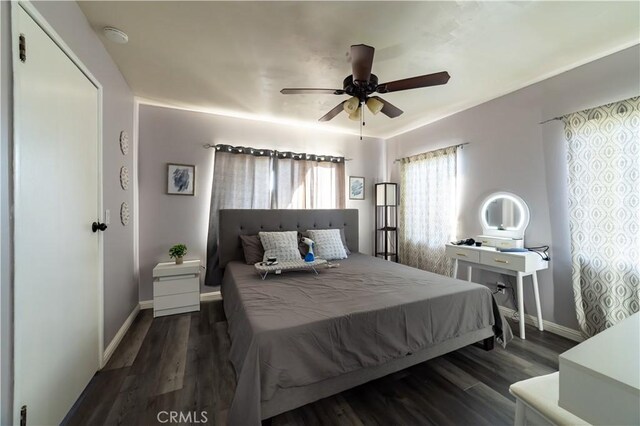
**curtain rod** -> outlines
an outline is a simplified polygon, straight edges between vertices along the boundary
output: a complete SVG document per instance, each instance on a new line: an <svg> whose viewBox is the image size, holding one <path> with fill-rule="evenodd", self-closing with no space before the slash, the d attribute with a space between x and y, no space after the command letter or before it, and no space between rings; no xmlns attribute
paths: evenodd
<svg viewBox="0 0 640 426"><path fill-rule="evenodd" d="M212 145L208 143L203 145L203 148L208 149L215 148L215 145ZM344 160L345 162L354 160L350 158L344 158Z"/></svg>
<svg viewBox="0 0 640 426"><path fill-rule="evenodd" d="M551 118L538 123L539 124L544 124L553 121L562 120L569 115L574 114L580 112L584 112L598 107L599 106L594 106L596 107L587 108L573 112L568 113L561 116ZM624 99L613 102L611 102L600 106L610 105L627 100L628 99ZM636 97L631 97L633 98L628 98L631 99Z"/></svg>
<svg viewBox="0 0 640 426"><path fill-rule="evenodd" d="M561 120L564 118L562 117L555 117L548 119L544 121L537 123L540 124L544 124L552 121Z"/></svg>
<svg viewBox="0 0 640 426"><path fill-rule="evenodd" d="M460 147L462 150L465 145L469 145L471 143L469 142L464 142L466 143L462 143L445 147L434 150L434 151L443 150L454 147ZM394 163L399 162L402 160L401 157L400 159L396 159L395 158ZM419 155L418 153L417 155Z"/></svg>

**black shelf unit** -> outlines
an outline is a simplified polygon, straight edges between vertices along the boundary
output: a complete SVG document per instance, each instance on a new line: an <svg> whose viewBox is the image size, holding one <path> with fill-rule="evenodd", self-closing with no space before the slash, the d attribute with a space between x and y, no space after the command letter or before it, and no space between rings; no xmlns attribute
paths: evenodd
<svg viewBox="0 0 640 426"><path fill-rule="evenodd" d="M399 261L398 252L398 200L398 187L397 183L384 182L375 184L375 256L383 258L386 260L397 262Z"/></svg>

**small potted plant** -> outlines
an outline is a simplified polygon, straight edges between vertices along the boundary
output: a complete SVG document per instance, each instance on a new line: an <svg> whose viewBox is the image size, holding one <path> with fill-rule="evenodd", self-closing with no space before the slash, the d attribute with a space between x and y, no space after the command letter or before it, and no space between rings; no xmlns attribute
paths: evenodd
<svg viewBox="0 0 640 426"><path fill-rule="evenodd" d="M183 258L185 254L186 256L187 250L187 246L183 244L177 244L170 248L169 253L169 254L171 258L175 258L175 263L179 265L183 263Z"/></svg>

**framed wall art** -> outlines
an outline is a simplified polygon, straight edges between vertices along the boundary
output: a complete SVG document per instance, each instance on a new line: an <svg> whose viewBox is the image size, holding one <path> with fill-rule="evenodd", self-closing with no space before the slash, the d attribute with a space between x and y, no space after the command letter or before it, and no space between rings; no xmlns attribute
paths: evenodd
<svg viewBox="0 0 640 426"><path fill-rule="evenodd" d="M351 176L349 178L349 200L365 200L365 177Z"/></svg>
<svg viewBox="0 0 640 426"><path fill-rule="evenodd" d="M187 195L191 196L195 195L195 165L175 164L168 163L167 166L167 194L174 195Z"/></svg>

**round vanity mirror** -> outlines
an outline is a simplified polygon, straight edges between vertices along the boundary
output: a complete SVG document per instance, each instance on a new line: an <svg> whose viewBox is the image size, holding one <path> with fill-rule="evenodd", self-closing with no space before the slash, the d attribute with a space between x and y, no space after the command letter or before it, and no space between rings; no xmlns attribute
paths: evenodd
<svg viewBox="0 0 640 426"><path fill-rule="evenodd" d="M486 198L481 205L480 212L480 220L483 230L484 235L520 239L524 237L525 230L529 223L530 215L528 207L522 198L514 194L506 192L497 192Z"/></svg>

